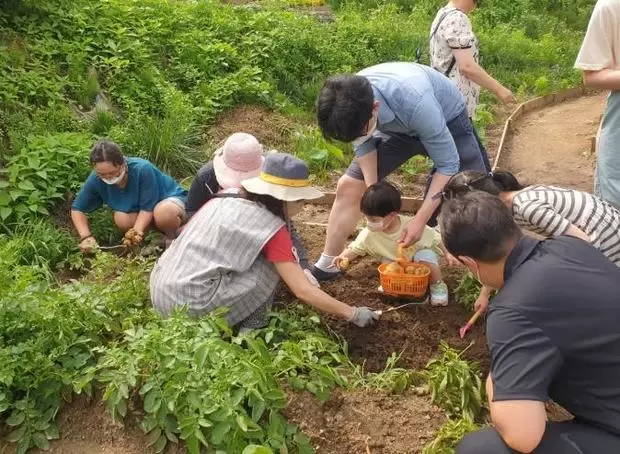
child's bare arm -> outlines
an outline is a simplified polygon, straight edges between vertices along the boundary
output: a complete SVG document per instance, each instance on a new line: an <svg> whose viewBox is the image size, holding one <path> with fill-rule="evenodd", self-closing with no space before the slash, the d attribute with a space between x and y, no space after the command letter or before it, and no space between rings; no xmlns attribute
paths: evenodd
<svg viewBox="0 0 620 454"><path fill-rule="evenodd" d="M347 268L351 261L352 261L361 256L355 252L351 249L347 248L338 256L333 259L332 265L340 269L344 269Z"/></svg>

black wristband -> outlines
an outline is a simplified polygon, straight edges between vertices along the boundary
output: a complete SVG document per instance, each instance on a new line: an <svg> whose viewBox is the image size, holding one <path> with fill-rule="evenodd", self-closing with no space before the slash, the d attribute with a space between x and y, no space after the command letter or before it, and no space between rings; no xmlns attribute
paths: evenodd
<svg viewBox="0 0 620 454"><path fill-rule="evenodd" d="M89 234L83 237L80 237L80 243L89 238L91 238L94 236L91 234Z"/></svg>

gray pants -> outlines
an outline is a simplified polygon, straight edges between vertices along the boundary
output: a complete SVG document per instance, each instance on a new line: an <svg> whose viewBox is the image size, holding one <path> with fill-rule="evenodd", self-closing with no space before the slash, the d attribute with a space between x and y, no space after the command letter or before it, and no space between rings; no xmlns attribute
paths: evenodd
<svg viewBox="0 0 620 454"><path fill-rule="evenodd" d="M558 423L548 423L542 441L535 450L534 454L605 454L620 453L620 437L586 424L570 421ZM457 447L456 454L517 454L517 452L509 448L504 442L495 429L488 428L470 434L463 438Z"/></svg>

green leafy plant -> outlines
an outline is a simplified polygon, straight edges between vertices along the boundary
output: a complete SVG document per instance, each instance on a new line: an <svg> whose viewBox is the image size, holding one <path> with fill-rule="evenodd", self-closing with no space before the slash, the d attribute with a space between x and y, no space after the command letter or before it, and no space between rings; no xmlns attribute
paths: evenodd
<svg viewBox="0 0 620 454"><path fill-rule="evenodd" d="M97 360L96 348L117 337L135 323L144 323L151 318L148 311L143 311L144 303L148 297L144 273L145 260L122 261L110 254L102 254L94 260L93 271L80 283L72 283L56 289L43 280L41 275L28 271L29 267L17 267L13 276L0 290L0 396L0 409L7 425L12 428L7 440L17 443L17 452L23 453L31 447L47 448L47 440L59 437L55 420L65 401L74 393L91 393L93 388L94 368Z"/></svg>
<svg viewBox="0 0 620 454"><path fill-rule="evenodd" d="M391 354L386 363L386 367L381 372L373 373L364 373L363 366L356 366L356 375L351 387L355 388L372 389L378 389L387 391L393 393L402 393L411 385L417 381L417 375L411 370L396 366L401 356L395 353Z"/></svg>
<svg viewBox="0 0 620 454"><path fill-rule="evenodd" d="M470 433L480 429L470 418L464 417L459 419L449 419L442 426L434 439L424 447L422 454L454 454L456 446L463 437L469 433Z"/></svg>
<svg viewBox="0 0 620 454"><path fill-rule="evenodd" d="M478 297L482 288L482 286L475 276L471 272L467 271L459 280L458 284L454 292L457 302L470 311L474 311L474 304Z"/></svg>
<svg viewBox="0 0 620 454"><path fill-rule="evenodd" d="M441 357L433 359L427 364L424 374L429 384L432 402L438 405L446 411L449 416L468 418L474 420L478 415L482 407L482 386L477 364L471 363L460 357L466 350L458 352L450 347L446 342L441 341L440 345Z"/></svg>
<svg viewBox="0 0 620 454"><path fill-rule="evenodd" d="M18 221L22 222L43 215L49 216L52 206L64 198L68 192L77 188L86 177L89 171L88 153L91 143L91 136L75 133L63 133L29 138L26 146L15 155L10 157L6 169L0 169L0 190L0 219L6 223Z"/></svg>
<svg viewBox="0 0 620 454"><path fill-rule="evenodd" d="M202 447L211 447L229 452L241 452L253 444L271 449L294 449L299 453L312 452L305 438L294 427L287 424L280 411L286 404L286 396L280 388L273 372L278 366L273 360L263 339L246 337L230 343L231 329L216 313L200 319L190 319L181 311L171 317L145 327L126 331L123 345L107 349L98 366L98 379L106 385L104 398L116 420L126 416L128 399L135 394L141 396L145 413L142 426L156 452L162 452L168 443L184 440L190 453L199 453Z"/></svg>
<svg viewBox="0 0 620 454"><path fill-rule="evenodd" d="M345 154L340 146L325 139L318 128L309 127L301 127L292 134L293 144L292 152L297 156L307 162L310 168L311 173L320 179L325 179L329 170L335 169L343 165L345 161ZM350 145L341 144L345 147L350 150Z"/></svg>

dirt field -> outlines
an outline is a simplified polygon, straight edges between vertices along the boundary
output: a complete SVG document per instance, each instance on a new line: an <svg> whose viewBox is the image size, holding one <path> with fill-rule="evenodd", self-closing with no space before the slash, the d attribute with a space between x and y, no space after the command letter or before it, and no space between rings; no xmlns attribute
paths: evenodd
<svg viewBox="0 0 620 454"><path fill-rule="evenodd" d="M322 405L311 395L290 393L286 415L309 435L318 453L336 454L355 453L392 454L419 453L444 421L443 413L429 404L428 398L407 393L397 396L374 392L346 393L336 390L328 402ZM604 102L603 95L583 98L528 115L521 123L500 162L500 166L516 172L519 177L530 182L555 184L590 190L593 162L584 152L589 149L589 138L595 133ZM421 369L437 351L440 340L445 340L456 348L463 349L473 342L465 357L480 362L483 374L488 370L488 359L482 322L476 325L464 341L458 337L458 328L467 321L470 314L452 301L447 308L433 308L427 305L420 305L386 314L378 325L369 329L362 329L326 316L327 325L348 343L351 358L369 371L381 371L392 352L402 353L400 366ZM80 397L66 407L60 417L62 439L51 443L53 453L74 454L136 454L150 452L140 430L131 418L124 429L113 423L100 400ZM242 130L255 134L260 140L272 146L287 147L285 130L293 124L285 118L254 107L247 106L233 110L219 120L211 139L216 143L235 131ZM322 285L328 293L348 303L380 309L388 308L395 302L377 292L378 278L375 264L364 260L353 264L344 278ZM297 220L297 225L312 258L317 258L323 247L325 228L319 224L327 221L329 207L307 207ZM502 129L502 124L489 129L488 136L492 160ZM411 194L419 193L419 184L410 184L411 179L397 176L395 180ZM454 288L460 271L445 268L445 276L450 288ZM14 452L14 445L0 444L0 454ZM566 416L561 409L553 408L550 413L556 420ZM183 448L175 447L167 451L174 454L185 452ZM291 297L285 291L279 295L284 302ZM500 112L499 117L504 118L507 112Z"/></svg>

